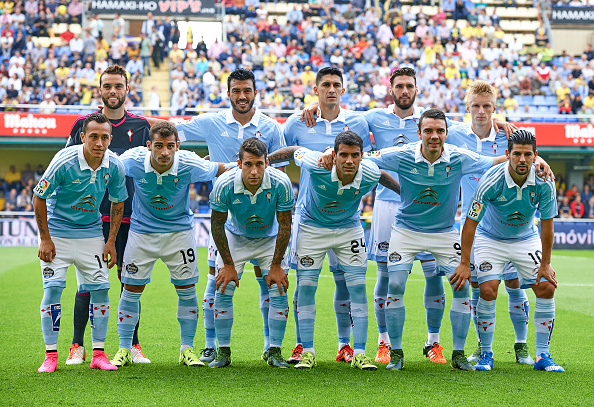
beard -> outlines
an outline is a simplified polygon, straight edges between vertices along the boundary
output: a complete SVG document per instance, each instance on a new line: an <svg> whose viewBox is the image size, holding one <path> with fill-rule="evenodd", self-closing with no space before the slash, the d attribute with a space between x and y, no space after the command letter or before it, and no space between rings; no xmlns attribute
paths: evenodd
<svg viewBox="0 0 594 407"><path fill-rule="evenodd" d="M119 108L123 105L125 101L125 97L122 99L118 99L118 101L115 106L111 106L108 101L110 99L103 96L101 96L102 102L103 100L104 107L114 110L115 110Z"/></svg>
<svg viewBox="0 0 594 407"><path fill-rule="evenodd" d="M234 110L241 114L244 114L250 111L254 105L255 99L252 99L249 103L245 110L245 111L240 110L240 109L236 103L230 100L231 105Z"/></svg>
<svg viewBox="0 0 594 407"><path fill-rule="evenodd" d="M394 102L397 107L402 110L406 110L410 108L414 104L416 97L416 93L411 96L410 97L408 102L407 103L403 103L398 100L399 99L393 98Z"/></svg>

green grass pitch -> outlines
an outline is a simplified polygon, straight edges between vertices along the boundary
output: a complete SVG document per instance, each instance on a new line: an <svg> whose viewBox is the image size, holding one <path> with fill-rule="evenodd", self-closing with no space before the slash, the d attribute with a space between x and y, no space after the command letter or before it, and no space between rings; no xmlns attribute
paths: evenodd
<svg viewBox="0 0 594 407"><path fill-rule="evenodd" d="M398 372L386 371L381 364L376 372L356 371L345 364L334 361L337 348L336 326L332 309L333 281L328 271L323 271L317 295L316 348L318 367L311 371L279 370L268 367L260 358L263 345L258 286L250 270L245 273L235 297L235 318L232 340L232 365L224 369L194 368L179 365L179 328L176 318L177 298L164 263L159 262L142 298L140 339L145 354L153 364L127 366L116 372L91 371L89 367L90 355L84 365L68 367L64 364L72 336L73 303L76 284L73 270L69 271L67 287L62 296L62 317L58 369L54 374L40 374L36 372L43 359L44 348L39 315L42 287L36 248L1 247L0 255L0 406L44 405L182 405L189 406L240 405L373 406L402 405L550 405L594 405L594 363L591 358L594 339L594 267L594 252L556 251L552 259L560 284L556 294L556 321L551 347L555 361L565 367L566 374L535 372L531 367L516 365L513 352L513 330L507 312L507 296L503 287L497 305L498 316L494 347L495 355L495 370L491 372L464 372L451 370L449 364L433 365L421 354L426 335L424 309L422 303L423 277L417 264L410 277L406 294L407 316L403 342L405 369ZM119 289L116 273L111 270L111 311L106 352L112 356L118 349L116 319ZM367 285L370 315L367 355L375 356L377 336L372 299L375 276L375 263L369 262ZM441 342L448 362L451 355L451 330L446 310L441 333ZM289 317L283 351L285 357L289 357L295 338L292 311ZM201 275L197 290L200 300L206 281L206 249L198 249ZM195 343L196 351L204 345L203 323L200 316ZM470 354L476 345L472 324L465 351ZM531 320L528 339L530 351L534 357L534 326ZM447 311L452 293L446 284ZM290 278L292 296L295 279L293 273ZM532 308L535 296L528 292ZM90 328L85 339L90 344Z"/></svg>

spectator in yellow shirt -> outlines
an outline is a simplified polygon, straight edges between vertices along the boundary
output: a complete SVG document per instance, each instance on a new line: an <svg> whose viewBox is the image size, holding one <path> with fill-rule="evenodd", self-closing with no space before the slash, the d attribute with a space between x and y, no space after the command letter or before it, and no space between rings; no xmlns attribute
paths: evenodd
<svg viewBox="0 0 594 407"><path fill-rule="evenodd" d="M591 92L589 95L584 98L583 102L583 106L586 106L587 109L593 109L594 107L594 96Z"/></svg>
<svg viewBox="0 0 594 407"><path fill-rule="evenodd" d="M570 94L571 92L570 88L567 86L567 82L563 81L561 87L557 88L556 92L557 100L558 103L564 99L566 94Z"/></svg>
<svg viewBox="0 0 594 407"><path fill-rule="evenodd" d="M446 67L444 75L446 79L449 80L456 78L460 78L460 71L455 67L453 63L451 63Z"/></svg>
<svg viewBox="0 0 594 407"><path fill-rule="evenodd" d="M304 71L301 76L302 83L307 86L312 86L315 84L315 80L316 76L311 70L311 66L305 66ZM305 106L309 103L305 102Z"/></svg>

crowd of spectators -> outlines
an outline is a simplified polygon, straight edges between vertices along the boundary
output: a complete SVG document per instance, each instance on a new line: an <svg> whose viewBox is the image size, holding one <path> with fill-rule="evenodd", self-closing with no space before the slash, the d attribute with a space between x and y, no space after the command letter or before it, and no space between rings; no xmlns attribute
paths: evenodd
<svg viewBox="0 0 594 407"><path fill-rule="evenodd" d="M565 179L562 175L557 175L556 181L558 206L559 212L558 218L567 219L594 219L594 174L589 174L581 187L576 184L572 184L568 189Z"/></svg>
<svg viewBox="0 0 594 407"><path fill-rule="evenodd" d="M27 163L22 170L18 171L15 165L11 165L3 180L0 177L0 197L4 202L1 207L3 211L24 211L28 212L32 211L32 204L33 188L39 181L43 175L44 171L44 167L40 164L35 171L32 169L31 165Z"/></svg>

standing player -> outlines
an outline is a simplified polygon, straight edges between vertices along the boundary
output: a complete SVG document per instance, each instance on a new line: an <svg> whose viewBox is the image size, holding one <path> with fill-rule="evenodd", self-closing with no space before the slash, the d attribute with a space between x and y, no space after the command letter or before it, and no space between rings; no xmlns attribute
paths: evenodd
<svg viewBox="0 0 594 407"><path fill-rule="evenodd" d="M177 318L180 325L181 345L179 363L191 366L204 366L192 349L197 326L198 308L195 285L198 280L198 270L195 252L196 244L193 229L193 214L189 209L189 189L191 183L210 180L224 171L223 164L206 161L192 152L179 150L178 134L174 124L163 121L152 126L147 147L138 147L128 151L121 156L127 175L134 180L135 193L129 238L124 253L124 267L121 278L124 288L120 299L118 311L118 332L120 340L120 348L112 360L113 365L120 366L132 362L131 351L134 330L139 318L139 301L146 284L149 282L156 259L162 259L169 269L178 297Z"/></svg>
<svg viewBox="0 0 594 407"><path fill-rule="evenodd" d="M308 128L304 121L300 121L300 114L294 114L288 118L283 129L283 133L286 143L290 146L297 145L313 151L320 151L333 146L337 135L343 131L350 130L363 136L363 148L366 152L372 148L367 123L363 116L352 111L340 108L341 97L344 93L343 76L339 69L331 67L324 67L317 72L314 90L319 99L319 106L314 126ZM328 257L331 271L335 281L334 308L336 316L338 335L338 352L336 360L351 363L353 356L353 350L350 345L351 329L350 301L343 271L337 269L337 260L334 252L328 251ZM293 222L292 234L293 238L290 253L290 265L292 269L297 270L296 246L296 238L299 226L300 209L305 206L305 201L310 187L308 170L302 169L300 179L299 194L296 207L296 212ZM288 363L298 363L303 349L300 339L297 308L298 288L298 283L293 296L293 307L296 331L296 346Z"/></svg>
<svg viewBox="0 0 594 407"><path fill-rule="evenodd" d="M549 346L555 318L554 293L558 283L550 263L554 236L553 218L557 215L557 206L555 184L537 176L533 163L536 156L536 140L533 134L525 130L519 130L510 136L506 152L509 162L494 167L483 176L472 199L462 233L462 249L461 260L456 272L461 275L470 275L471 251L474 239L474 263L478 265L477 273L480 295L477 306L478 328L482 353L475 370L490 370L494 367L492 346L496 319L495 306L499 283L507 263L511 262L516 268L522 287L531 287L535 294L536 362L533 370L564 372L563 368L554 362L549 353ZM540 213L542 243L534 222L537 209Z"/></svg>
<svg viewBox="0 0 594 407"><path fill-rule="evenodd" d="M207 141L210 159L214 161L227 163L235 161L235 156L244 140L256 136L266 144L268 153L274 151L285 145L278 122L264 115L253 105L257 92L253 73L244 69L237 69L228 76L228 96L232 107L224 111L199 115L195 117L189 122L176 125L181 142L188 140ZM203 300L203 308L206 346L200 359L208 364L216 357L216 339L214 322L215 272L216 248L211 234L209 245L209 274ZM260 302L264 328L265 350L269 348L268 327L268 311L269 305L268 288L259 268L255 267L256 277L260 287Z"/></svg>
<svg viewBox="0 0 594 407"><path fill-rule="evenodd" d="M324 257L327 251L332 249L337 256L339 269L343 270L346 284L351 302L351 314L353 322L353 342L354 354L350 365L367 371L378 369L364 354L367 336L368 318L365 277L367 266L366 246L363 229L360 223L358 206L362 197L377 185L380 178L395 191L399 191L399 185L392 177L378 169L376 165L367 160L362 162L363 140L353 131L344 131L336 137L332 154L335 164L331 171L318 166L318 161L322 153L299 147L287 147L281 151L271 155L270 160L284 159L293 152L296 163L309 173L310 183L304 205L301 209L299 229L297 237L298 281L299 286L298 305L299 331L304 349L301 360L295 367L302 369L311 369L316 365L315 352L313 347L315 318L315 295Z"/></svg>
<svg viewBox="0 0 594 407"><path fill-rule="evenodd" d="M43 279L44 294L41 304L41 322L46 350L45 359L38 372L55 372L58 357L57 346L61 315L61 294L66 285L66 271L74 263L79 289L89 292L94 306L93 311L95 315L92 327L93 355L90 367L105 370L118 370L108 360L104 351L109 316L108 277L109 268L117 261L115 242L123 211L124 201L127 197L124 169L120 160L108 148L111 138L111 126L106 115L95 113L83 120L81 135L82 145L65 148L56 154L34 191L33 206L39 230L39 255ZM108 189L111 203L111 220L108 240L104 241L101 230L101 221L97 206L105 194Z"/></svg>
<svg viewBox="0 0 594 407"><path fill-rule="evenodd" d="M453 339L452 367L463 370L473 370L464 355L464 346L470 321L470 310L468 294L468 283L453 271L458 261L460 246L458 232L453 228L458 201L460 181L464 174L482 172L494 164L504 161L504 157L493 159L475 154L444 143L448 133L445 115L439 110L429 109L420 116L418 134L421 141L402 146L383 149L369 157L382 168L394 171L398 174L402 185L402 205L395 217L388 252L388 265L389 283L385 306L387 327L392 347L391 360L386 369L399 371L403 366L402 335L405 317L403 298L407 279L412 267L413 260L419 252L428 251L435 255L438 275L448 275L453 291L453 297L450 314Z"/></svg>
<svg viewBox="0 0 594 407"><path fill-rule="evenodd" d="M231 362L230 340L234 316L233 307L233 296L242 276L245 263L252 259L257 260L268 287L270 300L268 318L270 348L264 352L263 357L271 367L289 368L281 353L281 347L285 332L288 314L288 304L287 295L288 281L287 276L281 265L291 234L291 220L294 203L294 195L291 182L288 176L281 171L268 167L267 146L258 137L252 137L243 142L239 150L238 168L231 170L217 180L210 195L210 203L212 210L211 227L213 238L219 250L216 261L215 328L219 347L216 359L209 363L209 367L218 368L228 366Z"/></svg>
<svg viewBox="0 0 594 407"><path fill-rule="evenodd" d="M100 110L109 120L112 126L112 141L110 145L110 150L120 155L130 148L147 145L150 123L143 117L132 114L125 110L124 103L129 89L127 71L119 65L111 65L100 76L100 93L104 107ZM91 308L89 293L78 291L75 298L74 321L74 333L67 365L81 364L85 358L84 337L85 330ZM122 222L116 241L118 278L121 274L124 250L127 240L132 210L132 201L134 190L132 179L125 179L129 198L125 201ZM81 136L82 124L88 115L77 118L72 127L67 146L82 144ZM134 332L132 352L132 359L134 363L150 363L150 360L143 355L138 338L138 324ZM102 201L100 207L101 217L103 221L103 233L106 240L108 236L110 221L109 202L106 196Z"/></svg>
<svg viewBox="0 0 594 407"><path fill-rule="evenodd" d="M479 80L475 80L469 86L466 93L466 103L467 109L471 116L471 122L452 128L449 132L447 142L480 154L493 157L502 155L507 144L507 137L503 131L495 131L492 120L492 116L496 108L496 90L486 82ZM516 270L511 263L506 265L503 277L509 297L508 305L509 315L515 330L515 340L514 349L517 362L521 364L530 364L534 363L528 352L528 348L526 343L529 311L528 299L524 290L520 289ZM463 226L468 212L472 196L481 177L481 174L468 174L463 177L461 182L462 198L462 212L460 224ZM471 269L471 294L472 316L478 336L478 327L476 319L476 306L479 295L479 289L476 277L476 265L472 264ZM472 362L476 362L480 356L480 342L477 350L467 359ZM538 166L548 167L542 158L537 156ZM471 253L471 258L475 257Z"/></svg>

